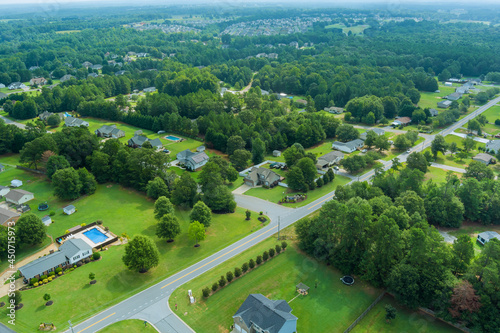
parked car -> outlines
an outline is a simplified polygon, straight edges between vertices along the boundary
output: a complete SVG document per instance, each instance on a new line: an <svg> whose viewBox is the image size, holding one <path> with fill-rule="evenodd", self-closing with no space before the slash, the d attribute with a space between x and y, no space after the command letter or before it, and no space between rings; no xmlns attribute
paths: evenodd
<svg viewBox="0 0 500 333"><path fill-rule="evenodd" d="M163 152L168 154L169 153L171 152L167 149L164 149Z"/></svg>
<svg viewBox="0 0 500 333"><path fill-rule="evenodd" d="M333 166L334 170L337 170L338 172L339 168L338 166L334 166L334 168Z"/></svg>
<svg viewBox="0 0 500 333"><path fill-rule="evenodd" d="M161 130L156 133L158 134L162 134L166 133L166 131L162 130Z"/></svg>
<svg viewBox="0 0 500 333"><path fill-rule="evenodd" d="M409 149L405 152L407 153L411 153L411 149Z"/></svg>

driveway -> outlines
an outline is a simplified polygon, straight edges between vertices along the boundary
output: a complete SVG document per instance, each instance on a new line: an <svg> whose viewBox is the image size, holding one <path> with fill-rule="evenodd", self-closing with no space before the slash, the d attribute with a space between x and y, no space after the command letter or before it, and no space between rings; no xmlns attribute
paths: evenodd
<svg viewBox="0 0 500 333"><path fill-rule="evenodd" d="M248 185L244 184L232 191L233 194L242 194L246 192L247 191L253 187L251 187Z"/></svg>
<svg viewBox="0 0 500 333"><path fill-rule="evenodd" d="M479 142L483 143L487 143L491 140L487 139L478 137L474 137L473 140ZM458 133L454 132L450 134L461 137L466 139L467 135L463 133Z"/></svg>

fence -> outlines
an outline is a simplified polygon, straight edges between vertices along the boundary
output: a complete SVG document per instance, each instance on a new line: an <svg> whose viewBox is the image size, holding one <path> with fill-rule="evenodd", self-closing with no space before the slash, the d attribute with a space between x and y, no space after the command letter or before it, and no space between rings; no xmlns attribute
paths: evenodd
<svg viewBox="0 0 500 333"><path fill-rule="evenodd" d="M63 239L72 234L77 233L81 231L85 230L94 226L97 225L97 221L96 221L84 226L83 226L68 233L58 237L56 237L56 241L59 239Z"/></svg>
<svg viewBox="0 0 500 333"><path fill-rule="evenodd" d="M27 171L40 174L45 175L45 171L44 173L43 171L29 168L17 165L16 164L16 168Z"/></svg>
<svg viewBox="0 0 500 333"><path fill-rule="evenodd" d="M356 319L344 332L345 333L347 333L351 331L368 313L384 296L385 295L385 291L380 295L379 295L375 301Z"/></svg>

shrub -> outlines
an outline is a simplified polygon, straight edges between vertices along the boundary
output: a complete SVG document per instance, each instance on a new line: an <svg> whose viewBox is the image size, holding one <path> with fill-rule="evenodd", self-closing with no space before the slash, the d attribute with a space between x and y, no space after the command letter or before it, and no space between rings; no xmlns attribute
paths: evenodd
<svg viewBox="0 0 500 333"><path fill-rule="evenodd" d="M241 276L242 272L240 268L238 267L237 266L234 270L234 276L237 277Z"/></svg>
<svg viewBox="0 0 500 333"><path fill-rule="evenodd" d="M241 268L243 273L246 273L248 271L249 267L248 263L245 262L242 266Z"/></svg>
<svg viewBox="0 0 500 333"><path fill-rule="evenodd" d="M262 257L263 261L267 261L269 257L269 255L267 251L265 251L264 250L263 255Z"/></svg>
<svg viewBox="0 0 500 333"><path fill-rule="evenodd" d="M496 119L495 121L495 125L500 126L500 119Z"/></svg>
<svg viewBox="0 0 500 333"><path fill-rule="evenodd" d="M48 279L46 278L44 279L43 280L44 285L45 284L48 283Z"/></svg>
<svg viewBox="0 0 500 333"><path fill-rule="evenodd" d="M73 264L73 268L77 268L77 267L76 263L74 266Z"/></svg>
<svg viewBox="0 0 500 333"><path fill-rule="evenodd" d="M260 210L259 215L263 215L263 212L261 211Z"/></svg>
<svg viewBox="0 0 500 333"><path fill-rule="evenodd" d="M41 275L40 278L40 280L43 280L47 278L47 275Z"/></svg>
<svg viewBox="0 0 500 333"><path fill-rule="evenodd" d="M61 274L62 276L62 272L61 272L56 273L60 276Z"/></svg>
<svg viewBox="0 0 500 333"><path fill-rule="evenodd" d="M208 298L210 294L210 289L207 287L202 290L203 297Z"/></svg>
<svg viewBox="0 0 500 333"><path fill-rule="evenodd" d="M94 252L92 256L93 260L96 260L100 259L101 255L99 252Z"/></svg>
<svg viewBox="0 0 500 333"><path fill-rule="evenodd" d="M219 285L221 288L225 286L226 284L226 278L223 276L221 276L219 280Z"/></svg>
<svg viewBox="0 0 500 333"><path fill-rule="evenodd" d="M48 277L47 281L48 279L48 282L50 282L54 279L51 277L52 276Z"/></svg>
<svg viewBox="0 0 500 333"><path fill-rule="evenodd" d="M258 255L256 259L256 264L259 265L261 264L263 260L261 255Z"/></svg>
<svg viewBox="0 0 500 333"><path fill-rule="evenodd" d="M62 268L61 267L57 267L55 270L56 273L58 273L62 272Z"/></svg>
<svg viewBox="0 0 500 333"><path fill-rule="evenodd" d="M80 260L76 265L77 267L81 267L82 266L82 262Z"/></svg>
<svg viewBox="0 0 500 333"><path fill-rule="evenodd" d="M55 271L53 271L49 273L49 277L52 276L56 275L55 274Z"/></svg>
<svg viewBox="0 0 500 333"><path fill-rule="evenodd" d="M69 270L70 272L74 270L74 267L71 267Z"/></svg>
<svg viewBox="0 0 500 333"><path fill-rule="evenodd" d="M278 243L275 247L276 252L278 255L281 251L281 247Z"/></svg>
<svg viewBox="0 0 500 333"><path fill-rule="evenodd" d="M288 245L286 241L283 241L281 244L282 249L285 250L287 246Z"/></svg>
<svg viewBox="0 0 500 333"><path fill-rule="evenodd" d="M55 216L55 212L54 211L50 211L49 216L52 216L50 217Z"/></svg>
<svg viewBox="0 0 500 333"><path fill-rule="evenodd" d="M252 269L256 266L254 265L256 265L254 260L252 259L250 259L249 264L249 268Z"/></svg>
<svg viewBox="0 0 500 333"><path fill-rule="evenodd" d="M86 226L86 223L83 223L79 226L84 227Z"/></svg>
<svg viewBox="0 0 500 333"><path fill-rule="evenodd" d="M218 284L216 283L215 282L212 286L212 291L215 292L218 288Z"/></svg>
<svg viewBox="0 0 500 333"><path fill-rule="evenodd" d="M272 248L270 248L269 251L269 255L271 258L274 257L275 253L275 250Z"/></svg>
<svg viewBox="0 0 500 333"><path fill-rule="evenodd" d="M232 271L228 271L226 274L226 278L229 284L234 278L234 276Z"/></svg>
<svg viewBox="0 0 500 333"><path fill-rule="evenodd" d="M43 281L41 280L37 283L40 285L44 284L43 283Z"/></svg>
<svg viewBox="0 0 500 333"><path fill-rule="evenodd" d="M37 282L36 282L32 285L35 287L36 287L40 284Z"/></svg>
<svg viewBox="0 0 500 333"><path fill-rule="evenodd" d="M39 281L39 279L37 278L31 278L30 280L30 284L33 285Z"/></svg>

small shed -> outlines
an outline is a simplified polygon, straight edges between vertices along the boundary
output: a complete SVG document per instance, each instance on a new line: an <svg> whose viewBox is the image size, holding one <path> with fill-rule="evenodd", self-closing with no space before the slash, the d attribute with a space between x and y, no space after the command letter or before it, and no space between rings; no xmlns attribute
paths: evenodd
<svg viewBox="0 0 500 333"><path fill-rule="evenodd" d="M142 130L138 130L134 132L134 136L138 136L143 134Z"/></svg>
<svg viewBox="0 0 500 333"><path fill-rule="evenodd" d="M70 215L76 212L76 208L72 205L69 205L63 208L63 210L64 214L69 215Z"/></svg>
<svg viewBox="0 0 500 333"><path fill-rule="evenodd" d="M498 232L490 231L486 231L481 233L477 235L477 241L483 245L484 245L490 241L492 239L496 239L500 241L500 234L496 233Z"/></svg>
<svg viewBox="0 0 500 333"><path fill-rule="evenodd" d="M201 152L205 151L205 146L200 146L196 148L196 150L197 152Z"/></svg>
<svg viewBox="0 0 500 333"><path fill-rule="evenodd" d="M281 151L279 150L274 150L273 152L273 156L276 157L280 157L281 155Z"/></svg>
<svg viewBox="0 0 500 333"><path fill-rule="evenodd" d="M20 180L15 179L11 181L11 187L17 187L15 188L22 186L23 184L24 183Z"/></svg>
<svg viewBox="0 0 500 333"><path fill-rule="evenodd" d="M306 285L301 282L302 283L297 284L296 287L297 292L303 295L307 295L310 288Z"/></svg>
<svg viewBox="0 0 500 333"><path fill-rule="evenodd" d="M49 226L52 222L51 217L48 215L44 215L46 216L42 217L42 222L44 225Z"/></svg>

